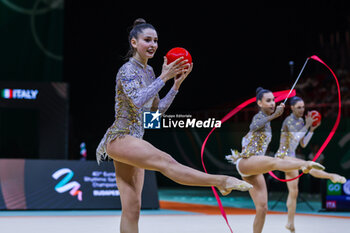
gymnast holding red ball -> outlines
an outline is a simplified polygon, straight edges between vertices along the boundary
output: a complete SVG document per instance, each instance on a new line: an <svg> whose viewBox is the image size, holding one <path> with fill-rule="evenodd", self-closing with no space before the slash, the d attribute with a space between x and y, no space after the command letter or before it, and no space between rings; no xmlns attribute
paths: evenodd
<svg viewBox="0 0 350 233"><path fill-rule="evenodd" d="M303 120L305 109L305 105L302 98L295 96L290 99L290 103L292 112L283 122L281 132L279 148L275 155L277 157L286 161L297 161L301 159L296 158L296 150L299 145L304 148L308 145L316 128L320 126L321 122L321 114L315 110L309 111ZM299 179L295 179L287 183L288 195L286 204L288 211L288 215L286 227L291 233L295 233L295 225L294 221L296 209L298 193ZM346 183L346 178L337 174L315 169L310 169L309 173L312 177L323 179L328 179L335 183ZM294 170L285 172L286 179L292 179L298 176L299 174L298 170Z"/></svg>
<svg viewBox="0 0 350 233"><path fill-rule="evenodd" d="M253 186L246 182L230 176L208 174L178 163L172 156L158 149L144 139L143 111L155 111L159 114L166 112L175 98L182 83L192 71L193 65L187 55L169 53L169 59L165 56L160 76L156 77L152 67L147 64L148 60L154 57L158 47L158 37L157 32L153 26L142 19L137 19L129 34L129 41L130 49L128 55L129 59L119 70L116 78L115 115L115 121L108 129L101 141L96 151L96 156L99 163L107 158L113 160L116 173L116 180L120 195L122 210L120 228L120 233L139 233L138 223L140 215L141 201L141 193L143 188L145 169L161 172L165 176L178 183L184 185L208 187L215 186L225 196L233 190L248 191ZM158 92L164 87L165 83L174 78L173 86L164 97L160 98ZM178 52L184 51L176 48ZM175 57L174 61L169 61Z"/></svg>

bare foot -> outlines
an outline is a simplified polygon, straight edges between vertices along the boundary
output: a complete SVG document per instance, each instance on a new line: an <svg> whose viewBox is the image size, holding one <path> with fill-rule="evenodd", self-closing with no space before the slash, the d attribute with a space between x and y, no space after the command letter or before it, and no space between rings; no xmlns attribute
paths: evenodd
<svg viewBox="0 0 350 233"><path fill-rule="evenodd" d="M242 180L232 177L227 177L225 182L225 186L223 187L218 187L219 190L222 195L225 196L229 194L232 190L247 191L253 187L252 185Z"/></svg>
<svg viewBox="0 0 350 233"><path fill-rule="evenodd" d="M344 184L346 182L346 178L337 174L332 174L330 180L334 183L339 183Z"/></svg>
<svg viewBox="0 0 350 233"><path fill-rule="evenodd" d="M291 233L295 233L295 230L294 225L293 225L289 223L285 226L287 230L288 229Z"/></svg>
<svg viewBox="0 0 350 233"><path fill-rule="evenodd" d="M325 168L324 166L316 162L312 161L306 161L306 166L304 166L301 168L302 172L306 174L309 173L310 170L313 169L320 170L324 170Z"/></svg>

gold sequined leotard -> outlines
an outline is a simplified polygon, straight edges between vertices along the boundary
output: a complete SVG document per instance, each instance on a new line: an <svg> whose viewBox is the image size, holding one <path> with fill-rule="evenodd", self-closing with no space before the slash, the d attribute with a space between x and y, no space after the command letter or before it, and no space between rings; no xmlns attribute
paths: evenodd
<svg viewBox="0 0 350 233"><path fill-rule="evenodd" d="M115 120L111 127L107 130L96 151L96 156L98 163L102 160L107 158L106 147L107 143L119 137L130 135L138 138L142 138L144 133L143 123L143 111L154 111L159 109L159 112L164 113L168 108L177 94L177 90L171 89L163 99L159 99L158 93L165 84L161 78L155 78L154 72L151 66L145 66L134 58L130 58L119 70L116 79L115 113Z"/></svg>
<svg viewBox="0 0 350 233"><path fill-rule="evenodd" d="M242 152L240 153L242 158L247 158L253 155L265 155L268 146L271 140L271 129L270 122L267 118L268 116L261 111L258 112L253 118L253 119L250 125L250 130L247 135L243 137L242 142Z"/></svg>
<svg viewBox="0 0 350 233"><path fill-rule="evenodd" d="M241 158L248 158L254 155L265 155L268 146L271 140L271 136L272 136L270 123L269 116L260 111L254 116L250 125L250 129L248 133L243 137L242 142L242 152L240 153L236 150L231 150L232 155L226 155L226 159L235 164L237 160Z"/></svg>
<svg viewBox="0 0 350 233"><path fill-rule="evenodd" d="M295 157L295 151L300 141L305 135L307 131L307 126L306 128L304 122L303 118L297 118L293 113L287 117L284 121L282 125L280 141L280 145L278 150L275 155L275 157L283 158L287 156Z"/></svg>

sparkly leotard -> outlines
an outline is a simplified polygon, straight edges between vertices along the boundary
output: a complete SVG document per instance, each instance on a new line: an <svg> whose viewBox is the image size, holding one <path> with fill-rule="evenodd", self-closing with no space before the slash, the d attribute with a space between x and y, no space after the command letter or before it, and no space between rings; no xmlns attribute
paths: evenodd
<svg viewBox="0 0 350 233"><path fill-rule="evenodd" d="M307 131L307 126L306 128L304 122L303 118L297 118L293 113L287 117L284 121L282 125L280 141L280 145L278 150L275 155L276 157L283 158L287 156L295 157L295 151L300 142L300 141L305 135Z"/></svg>
<svg viewBox="0 0 350 233"><path fill-rule="evenodd" d="M247 158L253 155L265 155L268 146L271 140L272 135L271 133L271 129L270 122L268 119L266 114L265 114L261 111L258 112L253 118L253 119L250 125L250 130L247 135L243 137L242 142L242 151L239 155L243 158Z"/></svg>
<svg viewBox="0 0 350 233"><path fill-rule="evenodd" d="M150 65L145 66L134 58L130 58L119 70L116 79L115 113L115 120L111 127L108 128L96 151L96 156L98 163L102 160L107 158L106 147L107 143L119 137L123 137L126 135L130 135L138 138L142 138L144 134L143 121L143 112L152 110L153 111L159 109L159 112L164 113L168 108L177 94L177 90L171 89L163 99L159 99L158 93L165 84L161 78L156 78L153 69Z"/></svg>
<svg viewBox="0 0 350 233"><path fill-rule="evenodd" d="M272 135L271 130L270 121L267 115L260 111L254 116L250 125L250 129L247 135L244 136L242 140L242 152L240 153L236 150L231 150L231 155L226 156L226 159L235 164L238 160L244 158L248 158L254 155L265 155L268 146L271 140Z"/></svg>

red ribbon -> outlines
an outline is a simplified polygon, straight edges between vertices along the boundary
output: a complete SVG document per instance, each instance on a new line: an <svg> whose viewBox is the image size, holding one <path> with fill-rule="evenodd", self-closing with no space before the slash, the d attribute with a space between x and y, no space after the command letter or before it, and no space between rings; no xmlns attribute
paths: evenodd
<svg viewBox="0 0 350 233"><path fill-rule="evenodd" d="M336 121L330 133L321 147L314 157L313 161L316 161L317 159L326 147L331 139L334 135L340 122L341 114L341 97L340 88L338 80L336 76L330 67L325 63L318 57L315 55L314 55L310 57L310 58L317 61L321 63L328 68L328 69L332 74L336 82L338 93L338 112Z"/></svg>
<svg viewBox="0 0 350 233"><path fill-rule="evenodd" d="M330 133L314 157L313 161L317 160L317 159L326 147L329 142L335 133L340 121L341 111L341 100L340 89L337 77L329 66L322 61L318 56L314 55L309 58L319 62L325 65L332 74L336 82L338 91L338 115L335 123ZM251 98L241 104L231 111L221 119L221 123L223 123L232 117L248 105L254 102L256 102L256 98ZM216 191L214 187L211 187L218 204L220 211L228 226L231 232L233 232L229 223L224 209L219 196ZM295 96L295 90L288 96L289 90L285 91L274 92L275 100L276 102L280 102L288 97L288 98ZM202 145L201 152L201 161L205 172L207 172L204 162L204 158L203 158L205 146L210 136L216 128L214 127L209 133L204 141ZM269 174L276 179L280 181L287 182L298 178L304 174L302 173L297 177L290 179L281 179L276 176L271 170Z"/></svg>

